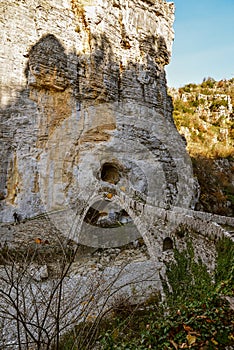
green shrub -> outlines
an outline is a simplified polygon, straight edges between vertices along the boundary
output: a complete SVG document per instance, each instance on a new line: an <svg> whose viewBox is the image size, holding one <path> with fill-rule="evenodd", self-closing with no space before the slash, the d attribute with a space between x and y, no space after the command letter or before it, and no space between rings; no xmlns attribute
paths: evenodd
<svg viewBox="0 0 234 350"><path fill-rule="evenodd" d="M209 77L208 78L204 78L202 83L201 86L203 88L210 88L210 89L214 88L214 86L216 82L213 78Z"/></svg>
<svg viewBox="0 0 234 350"><path fill-rule="evenodd" d="M210 108L211 111L214 112L218 111L221 106L227 107L228 106L228 102L225 100L214 100L211 105Z"/></svg>
<svg viewBox="0 0 234 350"><path fill-rule="evenodd" d="M233 296L234 292L234 244L227 238L226 238L219 240L217 243L217 254L218 252L217 262L216 273L215 278L220 290L227 295L229 295Z"/></svg>

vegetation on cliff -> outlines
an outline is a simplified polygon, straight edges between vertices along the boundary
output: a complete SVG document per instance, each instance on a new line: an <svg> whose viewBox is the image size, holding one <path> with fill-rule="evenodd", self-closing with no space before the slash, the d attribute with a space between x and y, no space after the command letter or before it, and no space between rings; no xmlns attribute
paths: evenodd
<svg viewBox="0 0 234 350"><path fill-rule="evenodd" d="M159 306L157 296L147 304L130 308L127 302L123 300L117 301L112 319L101 330L99 341L100 349L204 349L231 349L234 342L233 308L231 309L228 300L228 295L233 301L234 271L234 249L229 240L222 240L217 243L217 263L214 275L210 276L201 262L195 262L192 248L184 252L174 251L176 264L168 265L167 275L172 289L169 291L165 283L167 298L167 307ZM232 108L234 101L234 79L216 82L211 78L207 78L200 85L192 84L187 85L178 90L172 90L175 123L180 133L186 138L187 148L192 158L194 173L197 177L200 185L201 193L197 209L203 210L223 215L234 216L234 116Z"/></svg>
<svg viewBox="0 0 234 350"><path fill-rule="evenodd" d="M194 173L197 178L201 188L201 193L199 203L197 209L215 213L221 215L234 216L234 113L233 109L234 99L234 79L217 81L211 78L207 78L200 84L188 84L178 89L171 89L169 92L173 98L174 110L173 116L178 131L186 138L188 152L192 158L194 169Z"/></svg>
<svg viewBox="0 0 234 350"><path fill-rule="evenodd" d="M92 349L105 350L115 349L120 350L135 350L158 349L162 350L193 349L213 350L230 349L234 341L233 304L230 308L230 300L233 300L234 267L234 247L227 238L217 242L217 252L216 269L212 274L208 273L202 262L194 260L194 250L188 239L188 249L184 251L174 250L174 262L167 263L167 281L164 281L164 288L167 298L167 303L160 303L159 295L154 295L143 304L133 305L129 303L129 297L117 297L108 318L103 320L96 331L97 341ZM61 343L61 349L69 350L74 343L76 331L80 335L80 329L85 325L79 324L74 331L66 335ZM91 330L94 324L90 323L90 325L86 325L86 330ZM81 349L78 344L74 349ZM78 343L82 343L82 339L78 339Z"/></svg>
<svg viewBox="0 0 234 350"><path fill-rule="evenodd" d="M173 89L170 92L173 98L174 106L174 121L180 133L186 138L188 151L192 157L201 156L209 158L223 158L232 157L234 153L234 113L233 109L234 99L234 79L216 82L212 78L204 79L203 84L189 84L182 87L177 90Z"/></svg>

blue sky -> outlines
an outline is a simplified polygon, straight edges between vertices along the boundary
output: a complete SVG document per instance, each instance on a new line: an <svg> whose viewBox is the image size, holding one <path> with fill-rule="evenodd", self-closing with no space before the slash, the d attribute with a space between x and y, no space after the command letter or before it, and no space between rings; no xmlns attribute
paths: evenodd
<svg viewBox="0 0 234 350"><path fill-rule="evenodd" d="M168 85L171 87L179 87L189 83L201 83L204 77L211 77L217 80L234 78L234 0L174 0L176 8L176 17L174 27L175 33L175 37L172 56L170 64L166 67Z"/></svg>

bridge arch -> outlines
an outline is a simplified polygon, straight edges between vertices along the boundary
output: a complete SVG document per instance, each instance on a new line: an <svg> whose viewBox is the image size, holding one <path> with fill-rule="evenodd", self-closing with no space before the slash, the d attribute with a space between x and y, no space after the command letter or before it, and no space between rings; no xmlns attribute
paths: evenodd
<svg viewBox="0 0 234 350"><path fill-rule="evenodd" d="M112 199L108 199L101 194L94 194L79 213L77 213L69 238L78 243L94 247L105 248L117 247L123 246L136 240L142 237L146 245L150 255L151 248L151 244L148 238L149 225L144 218L144 204L140 205L136 200L130 198L124 193L113 195ZM108 229L94 226L85 222L85 218L91 207L95 209L97 203L103 203L105 208L108 204L115 205L127 212L132 221L133 226L134 224L133 231L130 230L128 235L127 230L120 229L118 233L118 228L112 228ZM121 238L121 231L125 234ZM136 232L133 232L134 228Z"/></svg>

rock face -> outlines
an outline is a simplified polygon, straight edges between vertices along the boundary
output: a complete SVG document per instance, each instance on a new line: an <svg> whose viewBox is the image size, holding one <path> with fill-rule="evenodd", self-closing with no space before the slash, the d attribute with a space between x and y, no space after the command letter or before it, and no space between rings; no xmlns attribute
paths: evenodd
<svg viewBox="0 0 234 350"><path fill-rule="evenodd" d="M185 218L188 228L195 226L199 234L194 234L189 241L185 229L173 230L170 224L178 227L184 219L184 214L193 204L193 194L194 184L190 161L185 151L185 143L175 128L172 118L172 104L167 92L164 66L169 62L173 37L174 5L162 0L2 0L0 17L1 29L2 60L0 76L1 105L0 196L1 213L0 238L17 247L29 243L44 256L54 247L56 240L58 248L56 259L66 242L64 235L70 244L91 249L83 264L80 260L72 265L71 274L64 281L64 301L72 305L72 313L60 312L74 321L78 309L74 308L74 295L79 298L89 286L85 274L92 277L92 291L96 291L96 279L106 293L105 277L107 282L114 278L118 289L120 285L127 285L128 293L135 293L136 285L146 298L152 288L163 293L163 283L166 279L166 262L173 260L173 249L186 250L191 242L195 246L193 259L204 262L213 273L215 262L215 250L214 241L217 236L225 236L225 232L211 224L204 229L202 219L193 221L190 215ZM40 281L43 297L47 296L50 281L46 281L50 270L44 262L42 266L34 265L29 266L30 280ZM3 326L5 340L0 338L0 348L14 341L16 326L10 321ZM43 312L44 304L39 294L28 299L29 330L34 316L41 315L31 307L37 299ZM16 225L11 224L15 212L25 220ZM130 260L123 274L122 266ZM102 281L95 274L101 272ZM25 318L25 303L23 307Z"/></svg>
<svg viewBox="0 0 234 350"><path fill-rule="evenodd" d="M0 188L2 221L12 221L12 215L16 211L24 217L31 217L44 212L51 213L51 217L57 227L77 241L82 226L90 226L92 231L84 243L97 238L90 220L90 215L108 215L125 210L125 222L130 214L136 226L128 235L123 228L119 234L121 239L115 240L115 245L125 244L139 235L138 230L145 229L139 223L139 216L147 222L147 216L154 209L143 212L144 205L154 208L170 209L174 206L187 208L191 205L193 185L190 163L185 151L185 145L175 128L172 119L172 103L167 94L164 66L169 63L173 38L174 4L161 0L102 0L98 1L70 0L34 0L16 1L12 0L2 2L1 23L1 43L3 54L1 68L1 107L2 111L1 132L1 169ZM117 236L114 227L112 236L102 239L100 244Z"/></svg>

